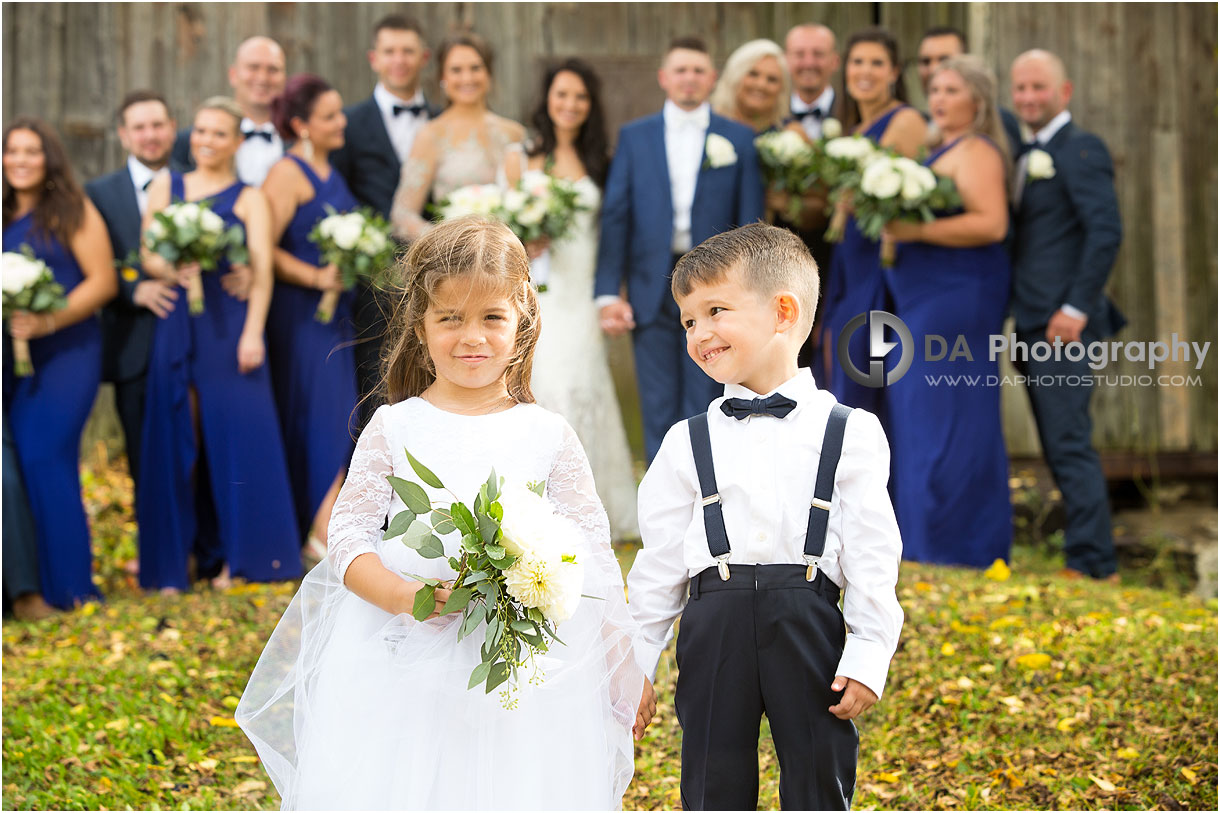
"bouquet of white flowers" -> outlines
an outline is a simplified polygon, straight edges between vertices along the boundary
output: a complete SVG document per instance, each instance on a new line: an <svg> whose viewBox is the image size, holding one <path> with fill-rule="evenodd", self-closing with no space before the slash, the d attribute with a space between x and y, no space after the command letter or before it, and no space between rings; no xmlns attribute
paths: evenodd
<svg viewBox="0 0 1220 813"><path fill-rule="evenodd" d="M517 686L517 672L559 639L554 628L574 614L581 598L584 574L571 546L581 531L570 521L555 514L543 495L543 483L505 486L493 469L470 507L455 498L451 504L434 506L421 485L391 475L386 478L407 508L392 519L383 538L402 537L402 541L425 558L442 558L445 554L439 535L461 533L461 556L447 559L456 576L451 583L451 593L439 614L463 613L457 640L473 633L485 622L481 662L471 673L468 689L483 683L486 694L512 679L502 698L507 708L516 705L510 694ZM403 574L426 585L417 592L412 615L423 622L436 610L435 592L441 580ZM439 478L407 452L408 461L421 481L434 488L445 489Z"/></svg>
<svg viewBox="0 0 1220 813"><path fill-rule="evenodd" d="M790 199L787 215L788 221L795 221L800 213L801 197L818 178L819 151L817 145L793 130L785 129L762 134L755 139L755 145L765 183L775 190L789 193Z"/></svg>
<svg viewBox="0 0 1220 813"><path fill-rule="evenodd" d="M830 201L833 207L833 214L825 238L831 242L840 242L842 238L848 212L848 195L858 184L863 169L879 154L876 145L867 137L856 135L828 138L823 147L823 158L819 163L819 169L822 180L832 191Z"/></svg>
<svg viewBox="0 0 1220 813"><path fill-rule="evenodd" d="M172 264L181 265L197 262L203 271L214 271L223 255L231 264L247 263L249 258L242 226L235 224L226 229L222 218L211 210L208 201L172 203L153 215L153 220L144 235L144 246ZM198 315L204 312L203 281L196 275L188 284L188 302L190 315Z"/></svg>
<svg viewBox="0 0 1220 813"><path fill-rule="evenodd" d="M325 205L328 216L317 222L307 238L319 247L323 264L334 264L339 269L344 290L351 290L359 279L372 279L384 273L394 260L395 245L390 236L390 224L377 213L368 208L339 214L331 206ZM332 289L323 292L315 313L315 320L325 324L331 322L341 291Z"/></svg>
<svg viewBox="0 0 1220 813"><path fill-rule="evenodd" d="M34 313L47 313L61 309L67 305L63 287L55 281L52 271L42 260L36 258L28 246L22 244L20 252L4 252L2 268L3 317L6 322L14 311L26 311ZM15 376L28 377L34 375L28 340L12 338L12 346Z"/></svg>
<svg viewBox="0 0 1220 813"><path fill-rule="evenodd" d="M471 215L478 215L494 217L501 206L503 195L499 186L492 184L468 185L455 190L438 203L428 205L429 212L441 220L450 220Z"/></svg>
<svg viewBox="0 0 1220 813"><path fill-rule="evenodd" d="M951 179L937 175L930 169L911 159L887 152L875 158L864 168L853 194L853 206L861 234L873 240L882 238L881 253L881 266L891 267L895 259L895 246L893 242L883 238L882 231L887 223L897 220L915 220L930 221L935 218L934 212L960 206L961 200Z"/></svg>
<svg viewBox="0 0 1220 813"><path fill-rule="evenodd" d="M495 215L509 226L524 244L539 240L558 241L563 239L571 229L577 213L588 208L581 200L578 189L569 181L554 177L541 170L526 170L515 186L504 193L502 203ZM539 293L548 290L544 275L533 280ZM550 265L534 263L534 271Z"/></svg>

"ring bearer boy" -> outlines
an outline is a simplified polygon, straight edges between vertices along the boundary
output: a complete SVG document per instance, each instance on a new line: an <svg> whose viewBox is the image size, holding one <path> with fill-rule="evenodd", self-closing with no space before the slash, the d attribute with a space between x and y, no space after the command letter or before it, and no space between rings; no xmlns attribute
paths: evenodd
<svg viewBox="0 0 1220 813"><path fill-rule="evenodd" d="M645 673L653 676L675 618L683 616L677 643L678 678L674 705L683 730L681 792L684 809L756 809L758 785L757 752L761 715L768 717L780 765L780 796L783 809L848 809L854 791L858 738L853 719L875 703L882 692L904 618L895 593L902 544L887 490L890 451L877 417L863 410L846 408L816 386L809 370L797 368L797 353L810 330L818 294L816 265L801 240L787 230L755 223L709 238L679 260L671 282L691 358L726 390L705 412L670 428L640 487L639 510L643 546L628 576L630 604L648 645L636 652Z"/></svg>

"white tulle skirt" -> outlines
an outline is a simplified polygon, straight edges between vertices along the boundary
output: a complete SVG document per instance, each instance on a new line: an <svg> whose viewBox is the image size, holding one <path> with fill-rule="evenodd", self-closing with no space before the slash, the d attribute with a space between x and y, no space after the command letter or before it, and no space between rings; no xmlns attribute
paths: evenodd
<svg viewBox="0 0 1220 813"><path fill-rule="evenodd" d="M585 597L576 615L557 630L563 642L537 658L535 680L523 669L513 710L504 709L499 691L467 690L470 673L478 663L484 628L457 642L459 614L421 623L405 615L393 616L359 598L338 582L329 563L324 560L307 576L261 656L237 710L237 720L254 744L287 809L618 809L633 772L633 743L630 732L642 688L642 675L630 653L632 630L620 588L608 583L613 574L586 574ZM393 548L382 552L383 561L394 556Z"/></svg>

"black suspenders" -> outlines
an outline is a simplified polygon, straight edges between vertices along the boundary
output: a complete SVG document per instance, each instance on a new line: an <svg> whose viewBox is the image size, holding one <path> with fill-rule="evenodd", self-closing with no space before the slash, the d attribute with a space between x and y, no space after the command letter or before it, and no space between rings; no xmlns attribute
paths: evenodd
<svg viewBox="0 0 1220 813"><path fill-rule="evenodd" d="M836 472L842 450L846 421L852 409L837 403L831 410L823 441L809 516L803 558L807 566L806 581L813 581L818 560L823 554ZM688 429L702 497L704 524L710 552L715 559L721 580L729 580L729 565L730 547L724 523L721 501L716 482L706 413L701 413L688 419Z"/></svg>

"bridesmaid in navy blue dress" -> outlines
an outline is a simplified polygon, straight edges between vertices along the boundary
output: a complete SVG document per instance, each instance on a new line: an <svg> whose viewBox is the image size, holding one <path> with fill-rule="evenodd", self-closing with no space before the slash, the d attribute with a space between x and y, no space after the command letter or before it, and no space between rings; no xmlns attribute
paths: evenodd
<svg viewBox="0 0 1220 813"><path fill-rule="evenodd" d="M871 28L856 33L848 40L844 73L847 98L844 127L911 158L925 142L926 128L922 115L904 102L906 97L896 39L883 28ZM846 405L863 408L879 415L882 407L881 390L862 385L848 377L837 357L839 334L853 317L871 310L886 310L885 292L881 274L879 243L862 237L852 217L848 218L841 243L833 251L830 273L826 285L820 353L813 370L819 382ZM870 369L869 332L866 324L851 334L848 353L856 368L866 375Z"/></svg>
<svg viewBox="0 0 1220 813"><path fill-rule="evenodd" d="M1009 294L1010 266L1003 242L1007 229L1007 146L995 103L995 84L989 70L975 57L961 57L945 63L934 74L929 89L930 111L943 140L924 162L936 173L953 178L964 200L962 209L943 213L931 223L892 223L886 229L895 240L902 241L894 267L886 270L885 281L896 311L920 344L923 334L943 335L951 352L957 335L963 336L973 357L929 362L917 351L908 373L884 390L892 457L891 487L906 559L985 568L997 559L1008 560L1012 532L1007 459L1002 431L998 363L989 360L989 335L1000 332ZM976 377L969 383L931 385L928 378L942 375Z"/></svg>
<svg viewBox="0 0 1220 813"><path fill-rule="evenodd" d="M206 311L191 317L184 297L179 297L168 316L158 321L149 366L143 439L146 459L137 488L140 529L140 585L174 592L188 587L188 557L194 544L216 540L225 564L213 586L226 587L230 575L257 581L297 578L302 572L286 465L265 357L263 332L272 289L270 217L263 193L237 180L232 160L240 141L240 110L229 99L208 99L196 114L190 144L198 168L191 173L159 175L150 187L146 228L153 214L172 202L208 200L227 225L240 224L245 228L252 276L247 301L229 295L219 280L230 268L223 258L215 273L202 273ZM183 284L200 271L197 265L175 268L146 250L143 257L146 272Z"/></svg>
<svg viewBox="0 0 1220 813"><path fill-rule="evenodd" d="M90 532L82 502L78 469L80 437L97 393L101 374L101 341L97 310L118 292L112 250L104 222L75 179L61 142L48 125L32 117L19 117L7 126L3 139L3 251L18 252L26 245L47 265L67 295L67 307L52 313L16 312L10 317L5 334L3 404L34 519L42 596L52 605L63 609L100 595L94 584ZM34 375L18 378L13 374L10 336L28 340Z"/></svg>
<svg viewBox="0 0 1220 813"><path fill-rule="evenodd" d="M292 485L297 522L301 531L309 534L310 556L322 558L330 511L354 446L357 428L353 419L357 398L351 312L355 291L342 292L330 323L319 323L314 317L324 290L342 290L338 268L323 264L318 247L307 239L310 231L331 210L339 213L355 209L358 204L341 175L329 166L328 155L343 146L346 121L339 93L318 76L300 74L289 79L282 94L272 102L272 116L285 142L293 144L283 159L273 166L262 187L271 208L273 237L279 240L274 254L277 283L268 319L268 349L274 389Z"/></svg>

